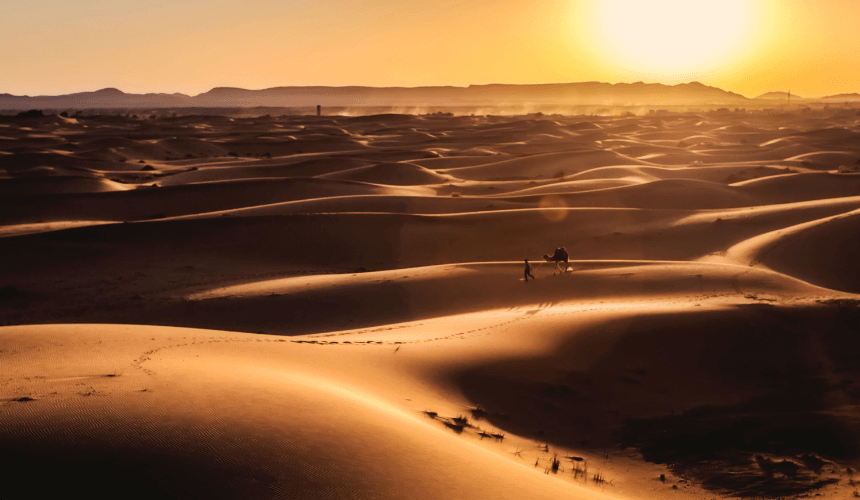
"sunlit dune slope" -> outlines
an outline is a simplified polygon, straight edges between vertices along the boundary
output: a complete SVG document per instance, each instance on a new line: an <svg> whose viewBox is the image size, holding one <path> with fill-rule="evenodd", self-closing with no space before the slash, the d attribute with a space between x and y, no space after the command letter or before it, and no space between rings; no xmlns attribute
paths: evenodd
<svg viewBox="0 0 860 500"><path fill-rule="evenodd" d="M732 265L644 261L572 261L571 273L552 277L553 265L535 263L535 273L542 280L527 289L522 281L510 279L522 267L519 263L449 265L355 274L304 276L260 281L196 292L185 298L191 301L157 310L163 324L212 328L216 326L241 331L274 333L288 335L381 325L448 315L526 306L536 303L560 304L587 301L651 300L658 301L662 298L716 297L741 299L748 295L765 294L769 296L819 298L832 292L774 273L754 271ZM102 321L139 322L139 313L126 315L102 314Z"/></svg>
<svg viewBox="0 0 860 500"><path fill-rule="evenodd" d="M649 164L609 151L593 150L595 151L570 151L533 155L523 158L509 159L487 164L442 170L440 171L462 179L487 181L541 177L550 177L574 174L590 169L603 166L633 164Z"/></svg>
<svg viewBox="0 0 860 500"><path fill-rule="evenodd" d="M708 209L753 206L758 204L756 199L746 195L738 190L720 184L688 179L671 179L667 180L658 180L645 184L637 184L593 190L586 192L565 193L564 184L559 185L555 190L549 187L543 187L542 192L559 196L567 206L580 207L642 208L655 209Z"/></svg>
<svg viewBox="0 0 860 500"><path fill-rule="evenodd" d="M755 166L747 164L734 165L698 166L694 168L680 167L669 168L663 167L639 166L617 166L592 169L573 175L570 179L577 180L593 180L614 179L629 180L639 182L650 182L663 179L692 179L709 182L729 184L751 179L787 173L787 169L770 166Z"/></svg>
<svg viewBox="0 0 860 500"><path fill-rule="evenodd" d="M258 178L295 177L313 177L326 173L355 168L372 164L371 160L363 160L352 158L323 157L321 158L264 160L260 161L222 162L201 165L197 168L192 167L163 178L158 183L163 186L178 185L194 183Z"/></svg>
<svg viewBox="0 0 860 500"><path fill-rule="evenodd" d="M389 188L363 183L345 181L305 178L271 178L227 181L191 184L178 186L140 188L117 195L113 193L74 194L65 196L10 198L0 201L0 206L8 208L0 217L3 223L12 224L52 220L98 219L107 218L119 221L163 218L173 216L193 214L308 198L347 195L385 193L396 194L417 194L423 191L419 188L409 187Z"/></svg>
<svg viewBox="0 0 860 500"><path fill-rule="evenodd" d="M450 176L440 175L426 168L406 162L399 163L383 163L371 166L365 166L322 175L322 178L356 181L380 184L401 185L411 185L440 184L454 179Z"/></svg>
<svg viewBox="0 0 860 500"><path fill-rule="evenodd" d="M13 350L6 372L17 380L39 380L14 393L26 392L31 401L7 401L0 411L0 441L8 471L14 471L16 479L4 490L12 495L85 493L91 498L107 498L122 490L127 498L175 497L188 498L438 498L447 496L517 498L533 495L589 499L610 498L597 492L574 486L506 458L491 448L500 446L462 438L403 402L402 396L420 398L422 387L402 368L393 365L386 372L404 379L379 394L380 375L368 370L368 362L390 354L389 349L357 353L323 370L308 365L321 359L299 345L233 333L162 328L84 325L80 326L7 328L0 330L4 345ZM85 486L74 476L90 463L102 478ZM46 474L54 479L48 483L37 481ZM56 365L56 356L66 361Z"/></svg>

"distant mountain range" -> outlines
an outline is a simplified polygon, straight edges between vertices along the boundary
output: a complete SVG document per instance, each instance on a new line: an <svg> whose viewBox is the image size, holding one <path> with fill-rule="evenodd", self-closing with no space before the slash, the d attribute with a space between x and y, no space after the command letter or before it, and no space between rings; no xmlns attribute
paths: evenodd
<svg viewBox="0 0 860 500"><path fill-rule="evenodd" d="M770 92L760 95L754 99L761 100L787 100L789 96L789 92L776 91L774 92ZM804 98L795 94L791 94L790 97L793 99L803 100Z"/></svg>
<svg viewBox="0 0 860 500"><path fill-rule="evenodd" d="M839 94L828 96L822 97L821 100L833 100L845 102L850 101L860 101L860 94L856 93L842 93L844 94Z"/></svg>
<svg viewBox="0 0 860 500"><path fill-rule="evenodd" d="M844 102L855 102L860 101L860 93L845 93L821 97L819 98L806 98L792 93L790 96L792 101L803 101L804 103L833 101ZM757 100L774 100L787 101L789 94L786 92L777 91L775 92L768 92L753 99Z"/></svg>
<svg viewBox="0 0 860 500"><path fill-rule="evenodd" d="M438 106L563 105L650 106L742 105L750 100L744 96L696 82L674 85L635 83L621 83L582 82L578 83L523 85L498 84L463 87L446 86L432 87L327 87L323 86L303 87L278 87L259 90L219 87L195 96L176 93L129 94L113 88L58 96L19 96L0 93L0 109L11 110L46 109L126 109L202 107L302 107L315 105L345 107L388 106Z"/></svg>

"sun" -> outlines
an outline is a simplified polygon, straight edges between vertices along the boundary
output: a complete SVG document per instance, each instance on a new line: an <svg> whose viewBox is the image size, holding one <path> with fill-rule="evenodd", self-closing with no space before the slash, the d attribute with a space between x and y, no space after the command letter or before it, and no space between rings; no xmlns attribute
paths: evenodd
<svg viewBox="0 0 860 500"><path fill-rule="evenodd" d="M748 0L603 0L593 3L592 18L592 30L601 52L615 64L623 65L629 71L664 79L681 78L717 68L739 54L752 35L753 3Z"/></svg>

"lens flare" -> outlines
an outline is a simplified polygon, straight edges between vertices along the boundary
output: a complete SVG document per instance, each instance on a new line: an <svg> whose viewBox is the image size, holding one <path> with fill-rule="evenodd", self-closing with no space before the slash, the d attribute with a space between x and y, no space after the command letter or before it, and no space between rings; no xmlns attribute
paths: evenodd
<svg viewBox="0 0 860 500"><path fill-rule="evenodd" d="M548 220L554 222L560 222L566 219L568 213L566 209L567 206L563 198L556 195L549 195L542 198L539 202L539 206L541 210L541 215Z"/></svg>

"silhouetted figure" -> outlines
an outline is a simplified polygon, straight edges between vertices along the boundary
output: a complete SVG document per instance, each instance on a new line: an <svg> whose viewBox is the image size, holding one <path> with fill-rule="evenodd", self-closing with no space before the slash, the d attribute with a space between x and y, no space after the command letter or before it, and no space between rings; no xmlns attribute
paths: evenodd
<svg viewBox="0 0 860 500"><path fill-rule="evenodd" d="M534 281L535 277L531 274L530 269L530 265L527 259L525 259L525 268L524 273L525 281L527 282L529 277L531 277Z"/></svg>
<svg viewBox="0 0 860 500"><path fill-rule="evenodd" d="M316 112L317 116L321 116L321 105L317 105L316 110Z"/></svg>
<svg viewBox="0 0 860 500"><path fill-rule="evenodd" d="M542 257L548 262L555 262L555 268L554 275L556 271L562 272L566 272L568 265L569 255L564 246L560 247L555 249L554 254L550 256L546 254ZM560 264L563 262L564 266L562 269Z"/></svg>

